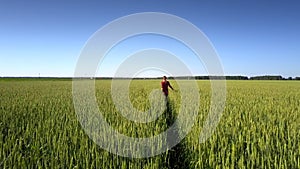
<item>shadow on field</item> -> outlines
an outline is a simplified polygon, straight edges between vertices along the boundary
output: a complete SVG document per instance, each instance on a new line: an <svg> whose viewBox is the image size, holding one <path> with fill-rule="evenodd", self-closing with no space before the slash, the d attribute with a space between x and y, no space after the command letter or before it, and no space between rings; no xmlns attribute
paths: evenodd
<svg viewBox="0 0 300 169"><path fill-rule="evenodd" d="M189 168L189 164L188 162L189 158L188 158L190 153L189 152L188 148L186 148L185 143L185 139L183 139L180 143L173 147L172 149L168 151L167 156L167 166L165 167L172 169L176 169ZM168 99L167 99L166 115L167 126L168 128L172 126L176 119L176 113L174 108L173 110L173 103ZM179 134L180 134L179 131L178 127L175 126L175 128L170 135L167 136L167 141L168 143L176 141L176 142L180 142L177 140L180 139Z"/></svg>

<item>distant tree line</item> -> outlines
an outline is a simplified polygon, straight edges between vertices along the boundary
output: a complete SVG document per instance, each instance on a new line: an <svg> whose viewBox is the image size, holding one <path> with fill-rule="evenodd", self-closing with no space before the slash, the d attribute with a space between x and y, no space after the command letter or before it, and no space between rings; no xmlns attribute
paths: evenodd
<svg viewBox="0 0 300 169"><path fill-rule="evenodd" d="M225 79L228 80L300 80L300 77L291 77L285 78L281 76L276 76L267 75L263 76L258 76L250 77L250 78L246 76L225 76ZM179 76L181 77L176 77L176 79L188 79L205 80L215 80L224 79L224 76L193 76L195 77L189 76ZM174 77L169 77L169 79L174 79Z"/></svg>
<svg viewBox="0 0 300 169"><path fill-rule="evenodd" d="M260 76L250 77L250 80L300 80L300 77L294 77L296 78L291 77L285 78L281 76L273 76L268 75L264 76Z"/></svg>
<svg viewBox="0 0 300 169"><path fill-rule="evenodd" d="M224 76L226 77L218 76L196 76L195 79L200 80L211 80L209 79L214 80L223 79L225 78L227 80L248 80L248 77L244 76Z"/></svg>
<svg viewBox="0 0 300 169"><path fill-rule="evenodd" d="M278 76L266 75L264 76L258 76L250 77L250 78L246 76L184 76L168 77L168 79L173 79L192 80L192 79L199 80L245 80L300 80L300 77L291 77L285 78L279 75ZM0 79L10 80L8 79L14 80L19 79L17 80L27 79L31 80L29 79L57 80L57 79L62 80L71 80L75 78L69 77L0 77ZM129 77L128 77L77 77L74 79L133 79ZM138 80L147 79L161 79L162 77L138 77L136 78L132 78Z"/></svg>
<svg viewBox="0 0 300 169"><path fill-rule="evenodd" d="M272 76L266 75L268 76L259 76L251 77L250 80L283 80L285 79L281 76Z"/></svg>

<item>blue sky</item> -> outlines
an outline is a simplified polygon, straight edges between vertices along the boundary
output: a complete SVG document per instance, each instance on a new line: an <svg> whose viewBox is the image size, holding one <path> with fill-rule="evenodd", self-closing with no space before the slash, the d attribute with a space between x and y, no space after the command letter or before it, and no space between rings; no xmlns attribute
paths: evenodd
<svg viewBox="0 0 300 169"><path fill-rule="evenodd" d="M84 45L93 33L106 24L120 17L139 12L160 12L173 14L185 19L197 26L210 40L219 55L226 75L240 75L251 76L268 74L288 77L300 76L300 1L294 1L177 1L169 0L159 1L139 0L129 1L125 0L119 1L30 1L0 0L0 76L40 76L73 76L77 60ZM118 57L111 54L99 69L99 75L108 76L113 75L113 68L119 64ZM167 38L158 38L154 36L132 38L132 43L126 45L142 44L136 48L151 47L148 39L156 40L157 44L166 44ZM206 73L202 65L197 65L190 63L191 68L196 75ZM163 48L168 46L161 45L157 47ZM177 51L178 46L171 50Z"/></svg>

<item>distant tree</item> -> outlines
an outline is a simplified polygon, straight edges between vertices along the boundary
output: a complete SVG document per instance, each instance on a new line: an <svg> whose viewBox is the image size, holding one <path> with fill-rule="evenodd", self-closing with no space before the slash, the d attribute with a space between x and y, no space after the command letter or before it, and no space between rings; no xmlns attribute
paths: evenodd
<svg viewBox="0 0 300 169"><path fill-rule="evenodd" d="M248 77L244 76L226 76L226 80L248 80Z"/></svg>
<svg viewBox="0 0 300 169"><path fill-rule="evenodd" d="M195 76L195 79L198 80L209 80L209 77L207 76Z"/></svg>
<svg viewBox="0 0 300 169"><path fill-rule="evenodd" d="M281 76L273 76L267 75L265 76L257 76L249 78L252 80L283 80L285 79Z"/></svg>

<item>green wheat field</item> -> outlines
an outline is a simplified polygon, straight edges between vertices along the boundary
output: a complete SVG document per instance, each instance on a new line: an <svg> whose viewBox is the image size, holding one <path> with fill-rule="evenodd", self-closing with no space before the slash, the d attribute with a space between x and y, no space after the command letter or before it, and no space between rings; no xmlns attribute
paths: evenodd
<svg viewBox="0 0 300 169"><path fill-rule="evenodd" d="M211 85L209 81L197 81L199 89L200 101L199 113L191 132L173 149L159 155L148 158L130 158L118 156L103 149L91 140L82 128L74 110L71 79L0 79L0 168L104 168L138 168L156 169L167 168L256 168L300 168L300 81L256 81L252 80L238 81L226 81L227 92L225 109L219 123L212 136L204 143L199 143L199 137L210 108ZM100 109L104 114L106 121L119 132L134 137L149 137L160 133L166 130L170 121L161 115L156 121L145 123L138 123L125 119L119 114L114 105L111 96L111 80L95 80L97 104L101 105ZM160 89L160 80L133 80L130 84L130 90L129 97L134 107L142 111L146 111L150 105L148 97L152 90ZM176 118L180 105L180 92L170 92L170 112ZM174 88L178 89L178 84L173 80L169 80Z"/></svg>

